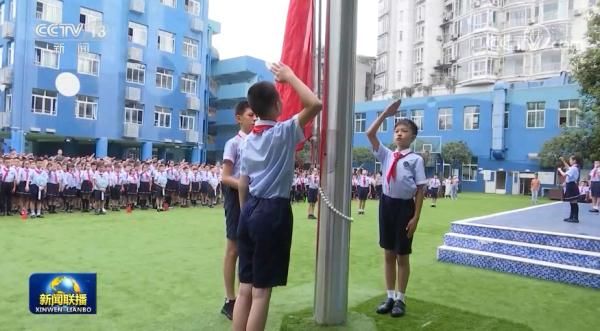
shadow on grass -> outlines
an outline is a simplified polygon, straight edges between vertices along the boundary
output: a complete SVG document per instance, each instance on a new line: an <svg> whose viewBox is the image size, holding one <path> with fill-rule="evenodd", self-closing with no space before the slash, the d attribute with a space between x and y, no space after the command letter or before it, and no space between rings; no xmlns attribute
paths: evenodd
<svg viewBox="0 0 600 331"><path fill-rule="evenodd" d="M345 326L331 327L320 327L313 321L312 310L305 310L285 316L281 325L281 331L302 331L315 330L340 331L345 330L357 331L409 330L421 329L426 330L500 330L520 331L533 330L528 326L497 318L476 314L445 306L413 299L408 302L407 313L403 318L393 318L388 315L377 315L374 311L381 301L379 297L367 301L353 308L348 315L348 321Z"/></svg>

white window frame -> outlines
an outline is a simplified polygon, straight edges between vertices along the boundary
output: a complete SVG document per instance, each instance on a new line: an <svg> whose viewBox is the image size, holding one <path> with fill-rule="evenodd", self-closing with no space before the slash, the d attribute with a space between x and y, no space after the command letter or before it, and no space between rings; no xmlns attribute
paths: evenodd
<svg viewBox="0 0 600 331"><path fill-rule="evenodd" d="M7 52L8 54L7 65L10 66L14 64L14 47L15 49L14 43L15 42L11 41L7 43Z"/></svg>
<svg viewBox="0 0 600 331"><path fill-rule="evenodd" d="M399 110L395 116L394 117L394 127L399 120L406 119L408 118L408 114L406 110Z"/></svg>
<svg viewBox="0 0 600 331"><path fill-rule="evenodd" d="M35 49L34 63L36 66L54 69L59 69L60 65L60 53L56 44L49 43L44 41L35 41ZM38 52L39 54L39 61L38 58Z"/></svg>
<svg viewBox="0 0 600 331"><path fill-rule="evenodd" d="M402 71L400 70L398 70L396 74L397 80L397 82L401 82L402 80Z"/></svg>
<svg viewBox="0 0 600 331"><path fill-rule="evenodd" d="M366 113L355 113L354 120L354 132L357 133L364 133L366 130Z"/></svg>
<svg viewBox="0 0 600 331"><path fill-rule="evenodd" d="M56 0L36 0L36 18L40 20L47 21L53 23L62 23L62 16L63 2ZM15 0L11 0L12 7L12 11L16 11L16 7L14 3ZM41 11L38 10L38 6L40 3L42 7Z"/></svg>
<svg viewBox="0 0 600 331"><path fill-rule="evenodd" d="M175 53L175 35L174 33L163 30L159 30L158 32L157 39L157 46L159 50L164 52L171 53Z"/></svg>
<svg viewBox="0 0 600 331"><path fill-rule="evenodd" d="M143 119L144 105L136 102L128 101L125 104L124 119L124 123L143 125ZM138 119L136 120L133 119Z"/></svg>
<svg viewBox="0 0 600 331"><path fill-rule="evenodd" d="M422 109L413 109L411 112L411 120L416 124L419 131L421 131L423 130L424 122L424 110Z"/></svg>
<svg viewBox="0 0 600 331"><path fill-rule="evenodd" d="M102 55L94 53L79 51L78 54L78 61L77 72L81 74L89 75L94 76L99 76L101 56Z"/></svg>
<svg viewBox="0 0 600 331"><path fill-rule="evenodd" d="M172 90L173 88L173 75L174 71L169 69L163 68L158 67L156 73L156 80L155 78L156 87L159 88L163 89Z"/></svg>
<svg viewBox="0 0 600 331"><path fill-rule="evenodd" d="M54 91L45 90L41 89L32 89L32 104L31 111L35 114L40 115L53 116L57 116L57 101L58 93ZM41 109L34 108L38 102L41 102ZM48 112L46 110L47 106L49 106Z"/></svg>
<svg viewBox="0 0 600 331"><path fill-rule="evenodd" d="M13 105L12 100L12 89L10 88L6 88L5 91L5 104L4 111L7 112L11 112L13 107L11 106Z"/></svg>
<svg viewBox="0 0 600 331"><path fill-rule="evenodd" d="M574 128L579 127L580 118L579 99L569 99L567 100L559 100L559 127L563 127ZM561 125L561 118L565 117L565 123ZM575 117L574 122L575 120L575 125L571 125L572 118Z"/></svg>
<svg viewBox="0 0 600 331"><path fill-rule="evenodd" d="M388 119L386 118L385 117L377 132L387 132L388 128ZM384 112L377 112L377 117L378 117Z"/></svg>
<svg viewBox="0 0 600 331"><path fill-rule="evenodd" d="M3 62L4 58L4 51L3 53L4 47L2 46L0 46L0 68L3 68L4 66Z"/></svg>
<svg viewBox="0 0 600 331"><path fill-rule="evenodd" d="M414 49L414 63L417 64L422 63L423 61L423 56L424 48L422 47L418 47Z"/></svg>
<svg viewBox="0 0 600 331"><path fill-rule="evenodd" d="M183 131L192 131L196 129L195 122L196 118L193 112L181 112L179 116L179 129Z"/></svg>
<svg viewBox="0 0 600 331"><path fill-rule="evenodd" d="M476 182L477 180L478 168L478 164L468 163L463 163L461 169L461 180L464 182ZM468 168L469 171L467 172L468 176L469 177L465 177L465 168Z"/></svg>
<svg viewBox="0 0 600 331"><path fill-rule="evenodd" d="M378 23L378 35L379 35L390 32L389 31L390 23L390 15L387 14L380 17L379 16Z"/></svg>
<svg viewBox="0 0 600 331"><path fill-rule="evenodd" d="M83 7L80 7L80 17L79 19L81 24L84 24L84 30L91 33L95 35L100 32L103 27L103 13L98 11ZM83 15L85 18L85 22L81 22L81 18Z"/></svg>
<svg viewBox="0 0 600 331"><path fill-rule="evenodd" d="M147 45L147 26L134 22L130 21L128 23L128 38L129 42L140 45L145 46Z"/></svg>
<svg viewBox="0 0 600 331"><path fill-rule="evenodd" d="M141 85L145 85L145 77L146 65L144 64L127 61L126 78L127 82Z"/></svg>
<svg viewBox="0 0 600 331"><path fill-rule="evenodd" d="M190 74L184 73L181 77L181 92L187 94L191 95L195 95L197 94L197 90L198 76Z"/></svg>
<svg viewBox="0 0 600 331"><path fill-rule="evenodd" d="M196 0L185 0L185 4L186 12L194 16L200 16L201 12L201 5L200 1Z"/></svg>
<svg viewBox="0 0 600 331"><path fill-rule="evenodd" d="M447 131L452 130L453 122L453 108L449 107L443 107L438 109L438 130L441 131Z"/></svg>
<svg viewBox="0 0 600 331"><path fill-rule="evenodd" d="M419 84L423 82L424 69L420 66L416 68L415 69L413 73L413 83L415 84Z"/></svg>
<svg viewBox="0 0 600 331"><path fill-rule="evenodd" d="M463 116L464 114L463 128L467 131L479 130L480 128L480 107L478 106L465 106ZM475 124L477 124L477 127L475 127Z"/></svg>
<svg viewBox="0 0 600 331"><path fill-rule="evenodd" d="M97 120L98 98L90 96L81 95L77 95L75 109L75 117L78 119L93 120Z"/></svg>
<svg viewBox="0 0 600 331"><path fill-rule="evenodd" d="M526 128L531 129L541 129L545 128L545 101L540 101L538 102L527 102L526 119ZM533 122L531 124L529 120L531 116Z"/></svg>
<svg viewBox="0 0 600 331"><path fill-rule="evenodd" d="M189 58L196 59L198 58L199 50L199 41L195 39L184 37L183 46L183 54L184 56Z"/></svg>
<svg viewBox="0 0 600 331"><path fill-rule="evenodd" d="M12 20L15 20L16 18L16 12L17 10L16 5L16 1L18 0L10 0L9 4L9 8Z"/></svg>
<svg viewBox="0 0 600 331"><path fill-rule="evenodd" d="M0 3L0 24L3 24L5 21L4 17L6 5L5 6L5 2L1 2L3 3Z"/></svg>
<svg viewBox="0 0 600 331"><path fill-rule="evenodd" d="M160 0L160 3L165 6L173 8L176 8L177 6L177 0Z"/></svg>
<svg viewBox="0 0 600 331"><path fill-rule="evenodd" d="M156 106L154 112L154 126L158 128L167 128L167 129L171 128L171 123L172 109L170 108L160 106Z"/></svg>

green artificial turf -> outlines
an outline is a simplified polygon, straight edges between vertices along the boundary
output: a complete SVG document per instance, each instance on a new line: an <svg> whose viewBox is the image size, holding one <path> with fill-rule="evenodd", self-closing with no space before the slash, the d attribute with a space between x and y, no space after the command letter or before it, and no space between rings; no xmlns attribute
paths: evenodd
<svg viewBox="0 0 600 331"><path fill-rule="evenodd" d="M134 211L131 215L123 212L99 216L80 214L48 216L42 220L29 220L24 223L18 217L0 218L0 330L229 330L232 324L218 313L223 302L222 261L225 241L222 209L192 208L159 213L152 211ZM377 326L379 330L397 330L405 323L411 327L431 320L431 330L443 325L456 326L473 318L489 324L498 319L528 326L534 330L593 330L597 328L600 314L600 291L444 263L436 262L436 249L441 243L451 221L526 206L530 203L523 197L470 194L461 194L458 201L440 201L436 209L425 206L413 245L412 272L407 298L409 314L405 320L377 319L372 314L372 310L384 293L382 254L378 246L377 202L369 202L365 216L357 216L352 226L350 259L349 306L351 321ZM33 315L28 310L28 278L32 272L96 272L98 276L98 314L94 316ZM280 330L284 316L311 309L313 302L316 231L316 222L306 219L306 204L294 205L295 218L291 265L288 286L274 289L267 330Z"/></svg>

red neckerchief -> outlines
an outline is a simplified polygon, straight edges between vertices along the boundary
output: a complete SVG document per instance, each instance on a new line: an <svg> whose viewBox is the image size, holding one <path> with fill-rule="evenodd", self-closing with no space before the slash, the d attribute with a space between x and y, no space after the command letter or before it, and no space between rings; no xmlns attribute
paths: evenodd
<svg viewBox="0 0 600 331"><path fill-rule="evenodd" d="M271 125L266 124L262 125L255 125L252 130L253 133L257 135L261 135L264 132L272 128L275 125Z"/></svg>
<svg viewBox="0 0 600 331"><path fill-rule="evenodd" d="M396 175L396 167L399 160L403 158L412 153L413 152L408 152L407 154L403 154L399 152L394 152L393 155L394 159L386 177L388 183L390 183L391 179L395 179Z"/></svg>

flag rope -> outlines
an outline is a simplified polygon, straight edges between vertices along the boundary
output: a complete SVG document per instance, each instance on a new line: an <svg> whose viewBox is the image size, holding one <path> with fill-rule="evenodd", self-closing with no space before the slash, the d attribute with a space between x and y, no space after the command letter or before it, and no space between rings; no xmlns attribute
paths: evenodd
<svg viewBox="0 0 600 331"><path fill-rule="evenodd" d="M344 214L335 208L328 198L326 194L320 185L319 185L318 189L321 197L329 209L342 218L350 222L352 222L355 220L350 216L344 215Z"/></svg>

